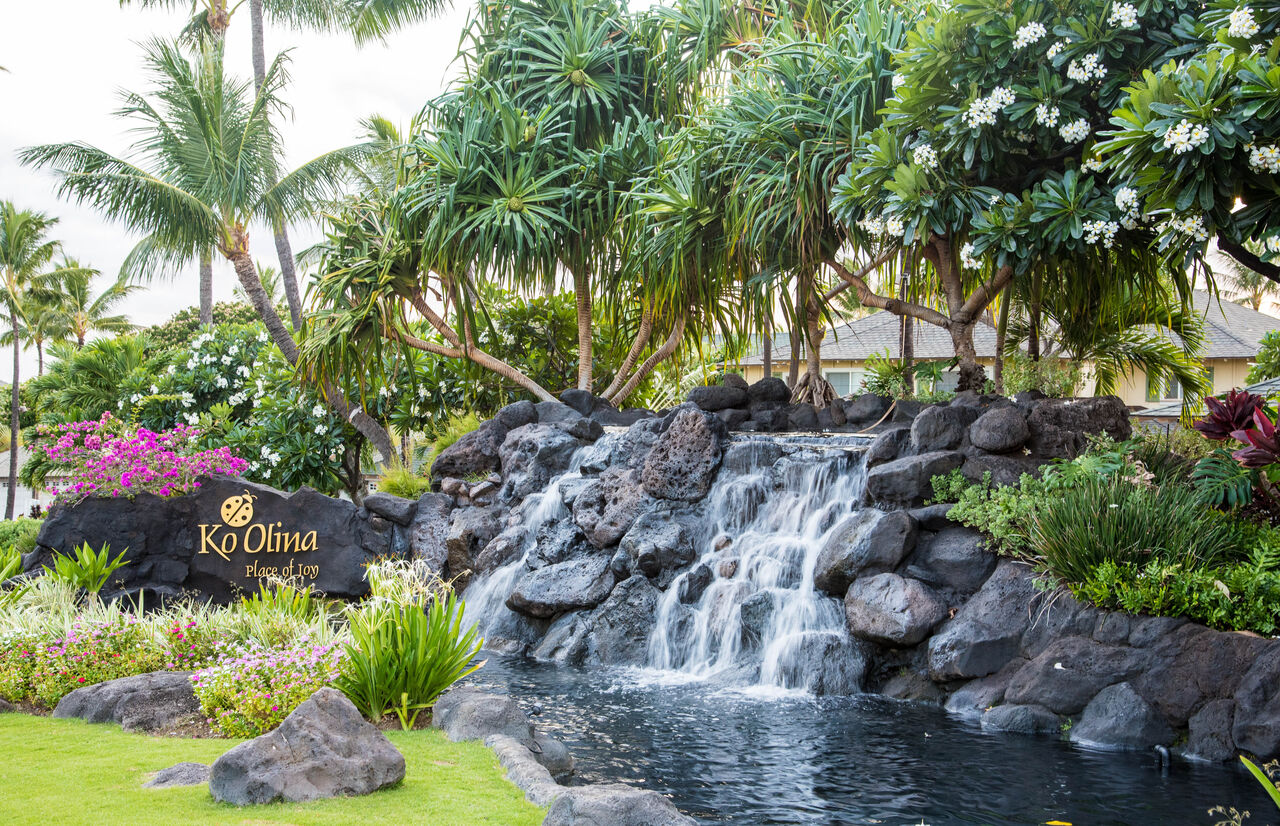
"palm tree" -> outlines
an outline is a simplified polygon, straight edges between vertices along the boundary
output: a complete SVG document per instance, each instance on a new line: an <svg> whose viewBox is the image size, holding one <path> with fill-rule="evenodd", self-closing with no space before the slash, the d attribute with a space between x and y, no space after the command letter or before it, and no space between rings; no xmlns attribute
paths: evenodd
<svg viewBox="0 0 1280 826"><path fill-rule="evenodd" d="M58 299L50 304L55 308L52 317L55 325L52 329L56 335L75 340L77 348L83 347L89 334L95 332L118 334L132 331L137 328L125 315L112 313L114 309L139 287L118 280L94 297L92 293L92 282L101 274L96 270L84 267L73 259L65 259L60 276L52 280L45 289L53 291Z"/></svg>
<svg viewBox="0 0 1280 826"><path fill-rule="evenodd" d="M21 347L24 325L30 326L25 299L31 286L40 280L52 276L46 270L60 246L58 242L48 238L49 231L58 220L40 212L19 209L9 201L0 201L0 283L3 289L0 299L9 317L9 337L12 345L13 363L10 404L10 452L5 519L13 519L18 478L20 363Z"/></svg>
<svg viewBox="0 0 1280 826"><path fill-rule="evenodd" d="M1280 299L1280 285L1258 272L1230 258L1228 262L1227 272L1218 274L1220 286L1230 293L1238 294L1233 301L1260 312L1267 299ZM1244 245L1250 253L1261 257L1266 255L1261 244L1250 242Z"/></svg>
<svg viewBox="0 0 1280 826"><path fill-rule="evenodd" d="M22 298L23 313L19 319L17 330L9 329L0 335L0 346L13 346L15 335L20 339L20 345L24 350L34 348L37 354L38 366L38 375L44 375L44 353L47 344L61 340L58 336L58 296L54 293L48 293L30 288Z"/></svg>
<svg viewBox="0 0 1280 826"><path fill-rule="evenodd" d="M215 249L232 264L241 285L278 348L292 365L298 361L298 346L264 290L248 245L250 222L303 214L314 202L332 198L344 171L367 150L359 146L324 155L288 174L280 174L281 144L271 118L284 107L278 93L287 80L284 55L275 59L260 90L225 74L222 45L208 39L200 41L196 58L188 61L176 43L154 40L146 46L147 65L157 84L151 97L127 93L121 115L141 122L133 152L148 168L81 142L30 147L21 152L23 164L53 168L60 178L59 194L94 207L129 230L146 234L149 255L161 259L189 260L205 250ZM355 410L333 386L324 391L336 412L351 421L389 461L394 452L387 431L360 409Z"/></svg>

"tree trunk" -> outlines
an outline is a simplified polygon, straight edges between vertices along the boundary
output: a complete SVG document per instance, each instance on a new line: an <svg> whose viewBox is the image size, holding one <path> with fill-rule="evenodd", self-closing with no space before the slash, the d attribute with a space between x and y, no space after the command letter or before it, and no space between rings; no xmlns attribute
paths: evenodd
<svg viewBox="0 0 1280 826"><path fill-rule="evenodd" d="M653 325L652 307L646 302L637 334L629 351L610 384L602 394L604 398L611 399L625 383L630 376L631 371L651 338Z"/></svg>
<svg viewBox="0 0 1280 826"><path fill-rule="evenodd" d="M273 221L274 240L280 266L281 277L294 331L302 329L302 310L294 259L287 231L287 227L283 221ZM260 91L265 79L266 66L265 57L263 0L250 0L250 12L252 43L252 58L256 91ZM274 185L276 181L270 180L268 185Z"/></svg>
<svg viewBox="0 0 1280 826"><path fill-rule="evenodd" d="M827 394L819 391L824 380L821 374L821 343L823 335L821 324L821 311L813 287L813 275L802 278L806 294L805 299L806 341L806 371L812 395L812 403L819 408L825 408L827 404Z"/></svg>
<svg viewBox="0 0 1280 826"><path fill-rule="evenodd" d="M20 342L18 334L18 322L16 308L10 307L11 329L13 333L13 370L10 400L11 404L8 485L6 500L5 520L11 520L15 517L16 492L18 472L19 435L20 419L19 411L20 403Z"/></svg>
<svg viewBox="0 0 1280 826"><path fill-rule="evenodd" d="M593 355L592 350L592 302L590 278L586 275L576 271L573 274L577 313L579 360L577 389L592 392Z"/></svg>
<svg viewBox="0 0 1280 826"><path fill-rule="evenodd" d="M212 250L206 250L201 253L200 264L199 305L199 320L202 325L213 324L213 275Z"/></svg>
<svg viewBox="0 0 1280 826"><path fill-rule="evenodd" d="M38 360L38 376L43 376L44 370L44 363L43 340L37 340L36 345Z"/></svg>
<svg viewBox="0 0 1280 826"><path fill-rule="evenodd" d="M900 345L901 365L905 368L912 366L914 359L914 320L909 316L904 314L901 318L900 337ZM899 297L904 303L908 297L908 281L905 276L900 282ZM914 386L914 378L913 373L909 380Z"/></svg>
<svg viewBox="0 0 1280 826"><path fill-rule="evenodd" d="M685 317L682 313L677 319L670 334L655 352L651 354L632 376L627 383L611 401L617 406L621 407L621 402L625 400L658 364L670 357L676 350L682 337L685 324Z"/></svg>
<svg viewBox="0 0 1280 826"><path fill-rule="evenodd" d="M795 316L792 321L790 337L791 349L788 378L788 385L794 392L799 380L799 372L800 356L803 345L803 335L798 316L804 311L805 304L802 293L802 286L799 279L797 279L795 298L793 309Z"/></svg>
<svg viewBox="0 0 1280 826"><path fill-rule="evenodd" d="M1003 362L1004 362L1011 301L1009 296L1005 296L1001 303L996 329L996 340L995 363L993 370L993 375L995 394L1004 395L1003 372Z"/></svg>
<svg viewBox="0 0 1280 826"><path fill-rule="evenodd" d="M965 324L953 323L949 329L959 364L959 377L956 392L970 390L981 392L986 380L985 370L977 361L973 336L974 322Z"/></svg>
<svg viewBox="0 0 1280 826"><path fill-rule="evenodd" d="M763 378L770 378L772 375L772 339L771 334L766 333L763 340Z"/></svg>
<svg viewBox="0 0 1280 826"><path fill-rule="evenodd" d="M1032 293L1030 299L1028 312L1029 316L1029 327L1028 354L1032 361L1039 361L1041 357L1040 338L1042 281L1040 274L1034 274L1032 280L1031 289Z"/></svg>
<svg viewBox="0 0 1280 826"><path fill-rule="evenodd" d="M227 254L233 264L242 288L265 325L273 341L291 365L296 366L299 358L297 343L284 325L263 288L247 246L247 238L240 229L234 248ZM387 464L394 460L395 450L390 436L384 427L360 408L353 408L338 387L326 382L322 389L329 406L366 437L378 452L382 463Z"/></svg>

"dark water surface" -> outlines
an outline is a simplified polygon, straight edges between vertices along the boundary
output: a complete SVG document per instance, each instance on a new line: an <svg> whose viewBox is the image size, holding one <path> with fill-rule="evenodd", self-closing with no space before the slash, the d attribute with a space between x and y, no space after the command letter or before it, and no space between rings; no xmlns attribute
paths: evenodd
<svg viewBox="0 0 1280 826"><path fill-rule="evenodd" d="M681 810L706 823L775 824L883 824L897 826L957 824L1042 824L1056 820L1079 826L1157 826L1168 823L1210 826L1218 819L1205 813L1212 805L1223 804L1254 812L1246 826L1275 826L1275 808L1243 769L1176 762L1163 769L1153 754L1095 752L1053 738L982 732L977 723L947 715L944 711L872 696L816 699L802 695L755 695L702 682L672 684L661 674L612 669L580 669L491 654L485 668L468 681L516 696L527 711L541 706L536 725L568 743L577 761L579 782L622 782L667 793Z"/></svg>

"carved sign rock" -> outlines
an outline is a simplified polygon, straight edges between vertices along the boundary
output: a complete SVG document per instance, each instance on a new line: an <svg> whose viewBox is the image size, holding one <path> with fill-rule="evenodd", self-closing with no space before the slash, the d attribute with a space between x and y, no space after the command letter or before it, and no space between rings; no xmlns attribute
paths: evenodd
<svg viewBox="0 0 1280 826"><path fill-rule="evenodd" d="M95 549L110 545L112 558L123 549L127 565L115 572L103 590L103 597L146 590L146 599L172 597L186 591L225 603L254 592L265 578L288 578L313 587L333 598L356 598L367 593L363 565L408 543L392 541L404 529L349 502L328 497L306 488L290 494L235 478L221 476L203 479L197 493L165 499L145 492L132 499L88 498L72 505L55 507L40 529L36 550L26 561L25 570L34 571L51 564L52 551L68 554L85 542Z"/></svg>

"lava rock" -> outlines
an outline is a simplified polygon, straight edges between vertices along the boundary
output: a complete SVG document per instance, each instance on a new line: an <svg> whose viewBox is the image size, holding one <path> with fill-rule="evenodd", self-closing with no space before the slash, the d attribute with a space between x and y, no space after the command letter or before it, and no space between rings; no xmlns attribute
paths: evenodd
<svg viewBox="0 0 1280 826"><path fill-rule="evenodd" d="M619 468L609 468L593 483L582 490L575 499L573 507L574 520L592 544L598 548L605 548L614 545L626 534L638 517L652 506L652 501L634 470Z"/></svg>
<svg viewBox="0 0 1280 826"><path fill-rule="evenodd" d="M702 499L709 491L718 470L722 456L722 433L710 423L722 424L693 409L685 408L677 411L664 435L647 456L641 476L644 489L649 495L663 499L692 502Z"/></svg>
<svg viewBox="0 0 1280 826"><path fill-rule="evenodd" d="M524 526L513 526L505 529L486 544L475 560L474 570L477 575L488 574L516 560L523 551L526 535Z"/></svg>
<svg viewBox="0 0 1280 826"><path fill-rule="evenodd" d="M1273 643L1254 663L1246 673L1234 695L1236 705L1232 733L1237 748L1250 752L1266 760L1280 754L1280 645Z"/></svg>
<svg viewBox="0 0 1280 826"><path fill-rule="evenodd" d="M1009 681L1016 672L1025 664L1026 660L1016 659L1009 663L997 673L969 681L952 693L945 702L945 709L949 712L963 716L979 716L987 710L1001 703Z"/></svg>
<svg viewBox="0 0 1280 826"><path fill-rule="evenodd" d="M576 557L589 554L593 550L576 524L568 520L553 520L540 525L535 536L534 546L527 561L529 568L535 569L564 562Z"/></svg>
<svg viewBox="0 0 1280 826"><path fill-rule="evenodd" d="M1088 444L1088 435L1104 433L1117 441L1128 439L1133 434L1128 412L1122 400L1115 396L1071 400L1046 399L1037 403L1026 418L1030 434L1028 445L1034 455L1043 459L1061 458L1072 459L1084 451Z"/></svg>
<svg viewBox="0 0 1280 826"><path fill-rule="evenodd" d="M716 412L716 416L722 421L727 429L733 431L740 429L750 418L749 412L741 409L725 409Z"/></svg>
<svg viewBox="0 0 1280 826"><path fill-rule="evenodd" d="M501 498L507 501L521 500L533 493L546 489L551 480L567 471L574 455L584 443L556 424L529 424L514 429L508 433L499 449L504 479Z"/></svg>
<svg viewBox="0 0 1280 826"><path fill-rule="evenodd" d="M1061 718L1048 709L1038 705L1030 704L1025 705L1011 704L997 706L983 713L981 717L982 730L1014 732L1026 734L1057 733L1061 726Z"/></svg>
<svg viewBox="0 0 1280 826"><path fill-rule="evenodd" d="M785 454L783 448L775 442L761 439L751 439L742 441L735 441L726 448L723 455L722 466L725 470L740 474L747 474L763 468L769 468Z"/></svg>
<svg viewBox="0 0 1280 826"><path fill-rule="evenodd" d="M954 525L920 539L911 563L910 574L937 586L953 590L958 593L967 596L975 592L987 579L994 570L998 560L996 555L985 549L981 534L971 529Z"/></svg>
<svg viewBox="0 0 1280 826"><path fill-rule="evenodd" d="M775 402L784 404L790 401L791 392L784 380L774 377L765 377L751 385L747 391L750 402Z"/></svg>
<svg viewBox="0 0 1280 826"><path fill-rule="evenodd" d="M948 614L947 604L932 589L917 580L904 578L892 573L884 573L874 576L857 579L849 587L844 602L845 615L850 633L857 638L893 647L908 647L920 643Z"/></svg>
<svg viewBox="0 0 1280 826"><path fill-rule="evenodd" d="M1189 719L1187 741L1183 753L1190 758L1212 762L1224 762L1232 759L1237 752L1232 735L1235 702L1230 699L1220 699L1208 703Z"/></svg>
<svg viewBox="0 0 1280 826"><path fill-rule="evenodd" d="M502 530L497 511L488 507L468 507L458 509L453 512L446 541L447 559L445 578L449 580L458 579L464 586L475 569L478 554Z"/></svg>
<svg viewBox="0 0 1280 826"><path fill-rule="evenodd" d="M431 466L431 476L437 480L447 477L462 478L499 470L501 466L499 451L508 431L494 419L483 423L475 430L464 435L437 456Z"/></svg>
<svg viewBox="0 0 1280 826"><path fill-rule="evenodd" d="M801 688L816 695L850 695L862 692L869 658L865 647L839 632L806 632L779 655L778 670L784 686L792 688Z"/></svg>
<svg viewBox="0 0 1280 826"><path fill-rule="evenodd" d="M898 458L902 451L910 443L910 426L900 425L885 431L874 438L868 446L864 456L864 460L867 468L872 468Z"/></svg>
<svg viewBox="0 0 1280 826"><path fill-rule="evenodd" d="M1069 637L1056 641L1014 675L1006 691L1006 701L1013 703L1033 703L1042 705L1059 714L1077 715L1105 687L1128 680L1141 673L1150 660L1143 652L1126 647L1110 646L1080 637Z"/></svg>
<svg viewBox="0 0 1280 826"><path fill-rule="evenodd" d="M1135 689L1150 700L1159 712L1176 727L1184 726L1192 714L1205 703L1211 700L1230 697L1235 694L1249 670L1273 644L1247 634L1217 632L1189 623L1173 628L1147 646L1152 656L1152 664L1143 674L1132 681Z"/></svg>
<svg viewBox="0 0 1280 826"><path fill-rule="evenodd" d="M439 729L453 742L481 740L493 734L501 734L511 737L527 747L535 743L535 731L526 714L512 697L483 691L470 686L455 686L438 698L432 708L431 727Z"/></svg>
<svg viewBox="0 0 1280 826"><path fill-rule="evenodd" d="M844 404L844 410L847 422L861 425L875 422L882 418L888 410L891 402L887 398L868 393L864 393Z"/></svg>
<svg viewBox="0 0 1280 826"><path fill-rule="evenodd" d="M1022 475L1030 475L1038 478L1041 474L1041 465L1036 459L1018 454L1002 455L992 454L970 448L965 450L966 456L961 472L967 480L975 484L986 483L988 473L990 483L999 486L1010 486L1019 485Z"/></svg>
<svg viewBox="0 0 1280 826"><path fill-rule="evenodd" d="M1158 745L1168 745L1174 740L1174 733L1160 714L1125 681L1103 689L1088 703L1079 719L1070 730L1069 739L1073 742L1096 747L1143 750Z"/></svg>
<svg viewBox="0 0 1280 826"><path fill-rule="evenodd" d="M383 733L363 719L353 704L340 692L328 687L320 689L288 716L277 729L231 749L214 762L208 786L215 800L236 805L263 804L279 801L296 802L343 796L363 795L400 783L405 773L404 758Z"/></svg>
<svg viewBox="0 0 1280 826"><path fill-rule="evenodd" d="M946 503L940 503L912 509L907 512L915 519L922 530L938 532L948 528L955 527L956 523L952 521L947 517L954 505Z"/></svg>
<svg viewBox="0 0 1280 826"><path fill-rule="evenodd" d="M700 563L681 579L678 584L677 599L683 604L695 604L715 578L709 566Z"/></svg>
<svg viewBox="0 0 1280 826"><path fill-rule="evenodd" d="M833 596L841 597L856 578L867 573L880 573L894 570L914 548L917 536L916 522L904 511L886 512L868 508L855 511L830 533L815 563L814 586Z"/></svg>
<svg viewBox="0 0 1280 826"><path fill-rule="evenodd" d="M940 682L957 679L982 677L999 671L1019 654L1021 639L1031 623L1029 604L1037 592L1033 584L1031 570L1026 566L1003 559L986 582L928 642L929 673L932 679Z"/></svg>
<svg viewBox="0 0 1280 826"><path fill-rule="evenodd" d="M199 713L199 703L194 694L189 672L160 671L124 677L79 688L64 696L52 712L54 718L80 718L92 723L114 722L120 724L124 731L158 732L191 718Z"/></svg>
<svg viewBox="0 0 1280 826"><path fill-rule="evenodd" d="M1009 406L990 410L980 416L969 428L969 440L974 447L993 453L1007 453L1022 448L1030 435L1025 415L1016 407Z"/></svg>
<svg viewBox="0 0 1280 826"><path fill-rule="evenodd" d="M417 504L415 500L403 498L382 492L376 492L365 497L363 501L364 507L373 513L383 517L403 527L408 527L411 523L415 514Z"/></svg>
<svg viewBox="0 0 1280 826"><path fill-rule="evenodd" d="M665 797L656 791L637 789L621 784L593 784L566 788L563 794L556 798L543 822L543 826L693 826L694 820L684 815Z"/></svg>
<svg viewBox="0 0 1280 826"><path fill-rule="evenodd" d="M527 400L522 400L503 407L494 414L493 419L509 432L523 426L538 422L538 412L534 403Z"/></svg>
<svg viewBox="0 0 1280 826"><path fill-rule="evenodd" d="M597 555L572 560L540 568L523 576L506 600L507 608L530 616L546 618L571 610L596 607L609 595L615 584L609 556Z"/></svg>
<svg viewBox="0 0 1280 826"><path fill-rule="evenodd" d="M452 512L454 505L452 498L443 493L426 493L418 500L413 521L409 530L409 545L413 558L425 561L432 571L438 575L443 575L448 556L447 543Z"/></svg>
<svg viewBox="0 0 1280 826"><path fill-rule="evenodd" d="M762 641L768 626L776 609L776 603L772 592L765 590L753 594L741 602L739 608L739 621L744 645L757 645Z"/></svg>
<svg viewBox="0 0 1280 826"><path fill-rule="evenodd" d="M144 788L167 788L202 785L208 782L211 774L211 767L206 764L188 761L179 763L155 773L152 777L142 784Z"/></svg>
<svg viewBox="0 0 1280 826"><path fill-rule="evenodd" d="M892 506L908 507L932 494L931 481L933 477L947 474L961 465L964 458L959 451L937 451L902 458L871 468L867 478L867 492L872 501Z"/></svg>
<svg viewBox="0 0 1280 826"><path fill-rule="evenodd" d="M729 386L694 386L687 395L687 401L697 405L701 409L710 412L715 412L733 408L745 408L749 401L748 391L742 388Z"/></svg>
<svg viewBox="0 0 1280 826"><path fill-rule="evenodd" d="M660 592L643 576L633 576L619 583L588 619L583 662L593 665L629 665L644 663L650 634L653 628Z"/></svg>
<svg viewBox="0 0 1280 826"><path fill-rule="evenodd" d="M816 408L810 403L797 403L786 408L788 426L789 430L805 432L817 431L821 425Z"/></svg>
<svg viewBox="0 0 1280 826"><path fill-rule="evenodd" d="M956 408L940 406L931 406L921 411L914 419L911 426L911 447L914 452L920 454L944 450L950 450L960 446L965 436L965 429L960 410Z"/></svg>
<svg viewBox="0 0 1280 826"><path fill-rule="evenodd" d="M657 577L665 570L680 568L694 561L696 556L690 534L683 523L668 513L657 511L649 511L636 519L618 546L630 556L634 569L649 577Z"/></svg>
<svg viewBox="0 0 1280 826"><path fill-rule="evenodd" d="M818 422L818 428L825 432L845 426L847 420L842 406L837 402L821 408L817 410Z"/></svg>
<svg viewBox="0 0 1280 826"><path fill-rule="evenodd" d="M561 402L574 410L582 416L586 417L590 415L595 407L596 399L590 391L573 388L562 391L559 397Z"/></svg>

